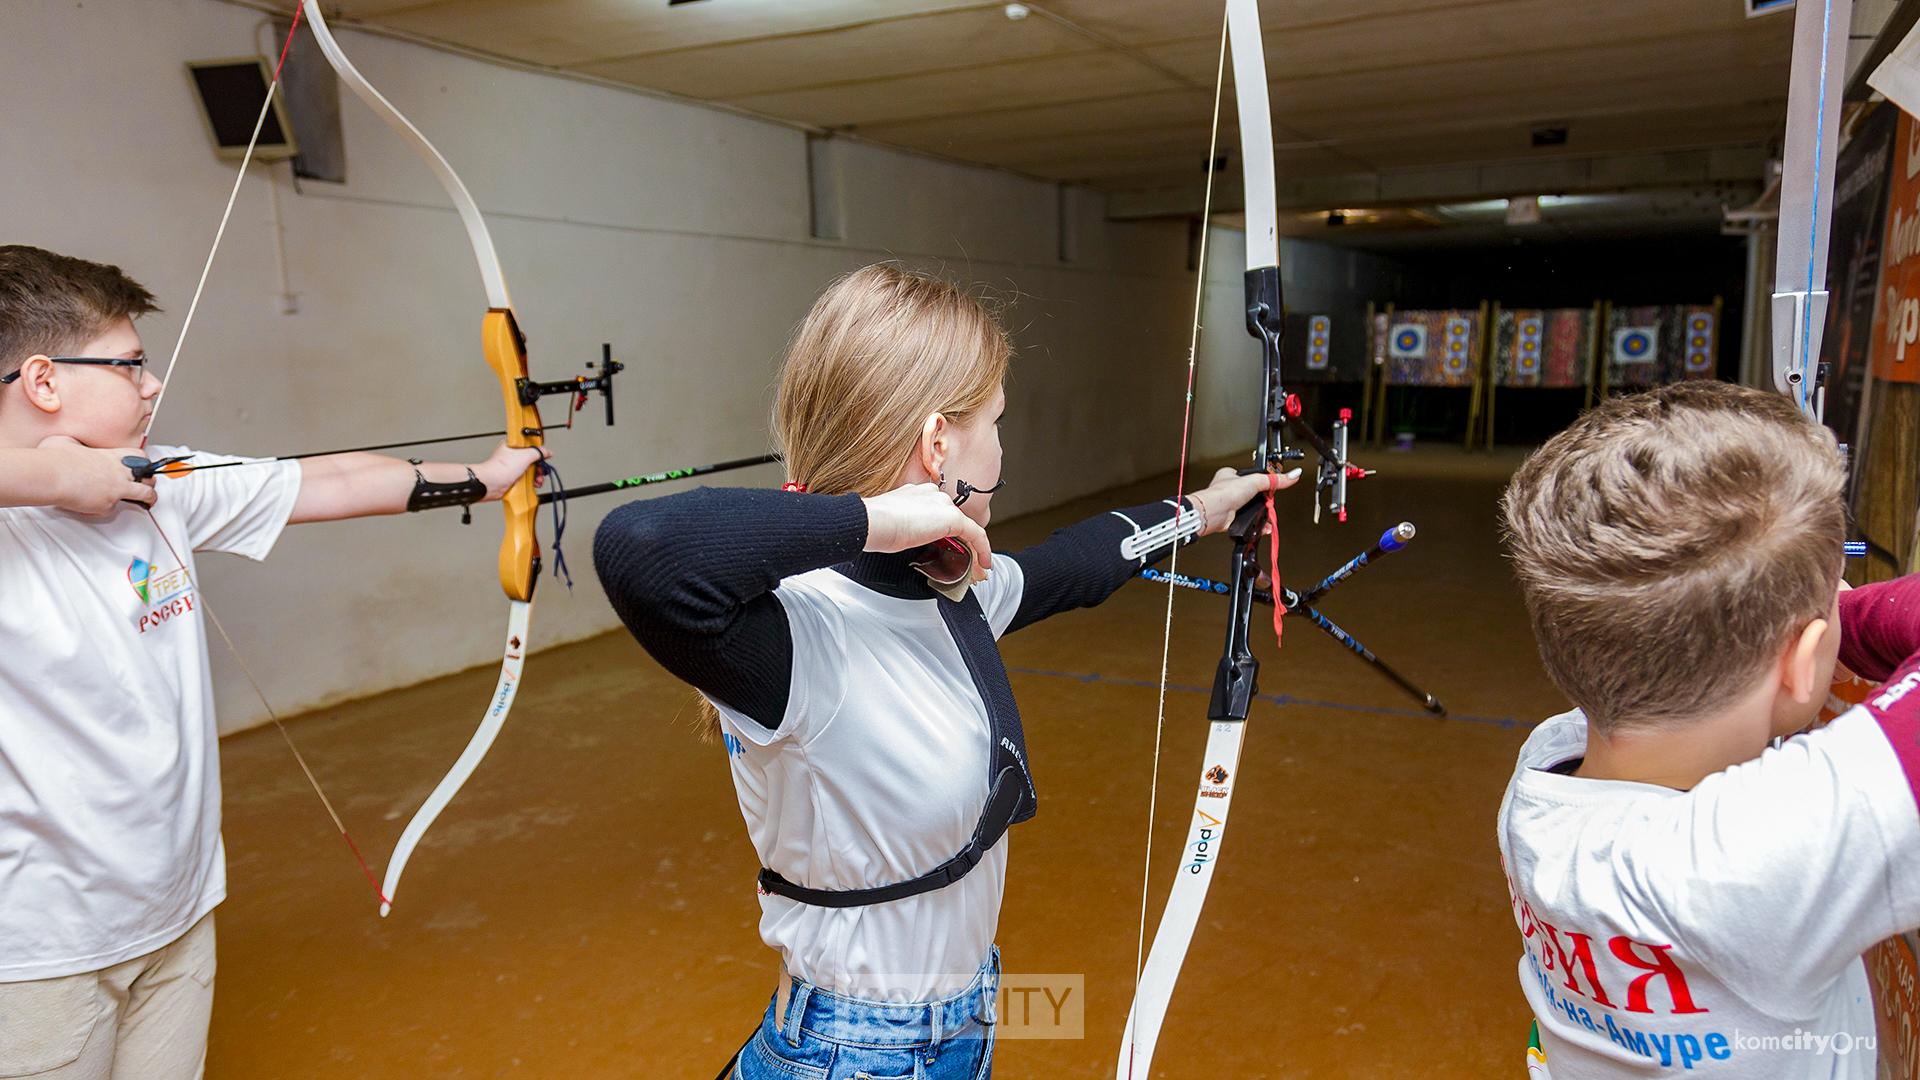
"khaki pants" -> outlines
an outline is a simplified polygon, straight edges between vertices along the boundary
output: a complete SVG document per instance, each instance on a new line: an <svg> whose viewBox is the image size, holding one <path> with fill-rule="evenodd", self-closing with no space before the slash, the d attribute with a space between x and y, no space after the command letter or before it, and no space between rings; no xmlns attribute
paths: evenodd
<svg viewBox="0 0 1920 1080"><path fill-rule="evenodd" d="M151 953L99 971L30 982L0 983L0 1077L42 1080L199 1080L204 1070L215 970L214 918L210 912L179 939Z"/></svg>

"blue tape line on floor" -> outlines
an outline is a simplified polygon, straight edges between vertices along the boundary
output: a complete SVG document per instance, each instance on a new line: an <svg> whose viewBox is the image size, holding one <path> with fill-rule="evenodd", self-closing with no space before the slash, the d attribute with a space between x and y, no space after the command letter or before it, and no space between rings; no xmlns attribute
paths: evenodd
<svg viewBox="0 0 1920 1080"><path fill-rule="evenodd" d="M1449 721L1484 725L1504 729L1510 729L1533 726L1512 716L1500 717L1484 715L1451 713L1445 717L1436 717L1422 709L1362 705L1297 697L1283 694L1256 694L1255 700L1281 706L1300 706L1390 716L1427 719L1439 722ZM1078 682L1157 689L1159 685L1156 681L1104 675L1097 673L1083 673L1021 667L1008 667L1009 673L1064 679ZM1175 692L1211 695L1211 688L1188 684L1168 683L1167 690Z"/></svg>

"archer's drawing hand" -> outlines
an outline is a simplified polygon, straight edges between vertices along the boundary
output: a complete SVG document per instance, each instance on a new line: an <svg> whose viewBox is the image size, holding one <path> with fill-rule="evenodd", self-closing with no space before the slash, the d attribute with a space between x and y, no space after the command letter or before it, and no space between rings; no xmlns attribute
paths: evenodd
<svg viewBox="0 0 1920 1080"><path fill-rule="evenodd" d="M48 505L87 515L102 515L112 512L124 501L151 507L155 501L154 478L135 481L130 467L121 460L127 457L147 458L147 452L137 447L101 448L89 447L67 436L51 436L38 444L38 449L45 454L52 478Z"/></svg>
<svg viewBox="0 0 1920 1080"><path fill-rule="evenodd" d="M1259 473L1243 476L1228 466L1217 471L1208 487L1188 495L1188 500L1201 510L1205 522L1201 536L1225 531L1243 506L1267 492L1270 485L1268 474ZM1297 467L1280 475L1273 483L1277 491L1292 487L1300 478L1302 471Z"/></svg>
<svg viewBox="0 0 1920 1080"><path fill-rule="evenodd" d="M551 459L551 454L545 447L510 447L502 440L485 461L472 466L475 475L487 488L486 502L502 498L527 470L537 462ZM544 475L536 475L536 487L544 479Z"/></svg>
<svg viewBox="0 0 1920 1080"><path fill-rule="evenodd" d="M912 549L950 537L958 538L973 554L977 578L991 566L992 558L986 531L952 503L951 497L933 483L908 484L864 501L868 516L868 538L864 550L872 552L896 552Z"/></svg>

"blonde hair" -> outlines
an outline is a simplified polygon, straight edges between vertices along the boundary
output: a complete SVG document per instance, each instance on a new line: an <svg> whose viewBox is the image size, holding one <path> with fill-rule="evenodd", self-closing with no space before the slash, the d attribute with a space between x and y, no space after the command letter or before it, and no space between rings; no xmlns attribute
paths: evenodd
<svg viewBox="0 0 1920 1080"><path fill-rule="evenodd" d="M891 489L917 446L926 417L935 412L962 424L990 404L1004 380L1012 352L1010 339L992 312L978 299L947 281L882 262L844 275L828 287L795 330L784 358L771 427L789 479L811 493L877 495ZM698 700L704 737L720 735L718 711L703 697Z"/></svg>
<svg viewBox="0 0 1920 1080"><path fill-rule="evenodd" d="M950 282L882 262L840 277L823 293L795 331L784 359L772 421L773 439L784 459L789 479L815 493L876 495L890 489L914 452L925 418L934 412L963 424L992 401L1005 377L1012 350L1006 331L981 301Z"/></svg>
<svg viewBox="0 0 1920 1080"><path fill-rule="evenodd" d="M1502 500L1503 529L1544 665L1557 685L1602 734L1698 717L1760 673L1808 622L1828 616L1844 561L1844 468L1832 434L1803 415L1781 394L1698 381L1608 401L1548 441L1515 475Z"/></svg>

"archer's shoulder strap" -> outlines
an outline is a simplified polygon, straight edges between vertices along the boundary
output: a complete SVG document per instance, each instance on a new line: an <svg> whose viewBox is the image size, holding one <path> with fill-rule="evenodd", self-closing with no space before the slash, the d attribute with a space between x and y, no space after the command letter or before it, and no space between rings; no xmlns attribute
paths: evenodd
<svg viewBox="0 0 1920 1080"><path fill-rule="evenodd" d="M855 907L889 902L948 887L966 876L986 855L1012 825L1030 819L1037 810L1037 797L1029 771L1022 724L1003 662L986 615L972 591L958 602L940 596L933 600L957 646L989 717L992 746L989 758L989 794L970 839L960 851L936 867L907 880L879 886L844 890L818 889L794 883L770 868L761 868L758 879L760 890L814 906Z"/></svg>

